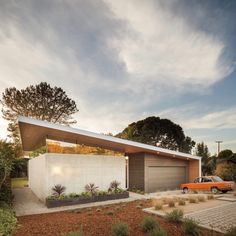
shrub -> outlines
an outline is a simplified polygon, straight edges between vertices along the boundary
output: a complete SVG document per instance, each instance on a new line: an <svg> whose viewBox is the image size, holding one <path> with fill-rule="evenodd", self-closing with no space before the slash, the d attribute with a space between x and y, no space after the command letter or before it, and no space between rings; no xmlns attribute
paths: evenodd
<svg viewBox="0 0 236 236"><path fill-rule="evenodd" d="M74 231L70 232L67 234L65 235L68 236L84 236L84 234L82 230L78 231Z"/></svg>
<svg viewBox="0 0 236 236"><path fill-rule="evenodd" d="M109 191L114 191L115 193L120 185L120 182L119 182L115 180L110 183Z"/></svg>
<svg viewBox="0 0 236 236"><path fill-rule="evenodd" d="M97 191L98 187L97 186L96 187L94 183L90 183L85 186L85 190L86 192L92 194L90 195L95 195Z"/></svg>
<svg viewBox="0 0 236 236"><path fill-rule="evenodd" d="M198 201L196 197L189 197L189 203L197 203Z"/></svg>
<svg viewBox="0 0 236 236"><path fill-rule="evenodd" d="M70 198L76 198L80 196L79 194L75 193L69 193L68 196Z"/></svg>
<svg viewBox="0 0 236 236"><path fill-rule="evenodd" d="M150 232L149 236L166 236L167 235L164 229L160 228L156 229L154 229L154 230Z"/></svg>
<svg viewBox="0 0 236 236"><path fill-rule="evenodd" d="M89 212L93 211L92 210L91 206L90 208L87 208L88 213Z"/></svg>
<svg viewBox="0 0 236 236"><path fill-rule="evenodd" d="M107 195L109 193L106 191L101 191L103 190L99 191L98 190L97 195L102 196Z"/></svg>
<svg viewBox="0 0 236 236"><path fill-rule="evenodd" d="M209 194L208 196L207 194L207 199L210 200L214 199L214 195L213 194Z"/></svg>
<svg viewBox="0 0 236 236"><path fill-rule="evenodd" d="M0 235L5 236L12 235L14 232L17 226L17 220L12 210L7 208L5 209L0 209Z"/></svg>
<svg viewBox="0 0 236 236"><path fill-rule="evenodd" d="M112 231L113 235L118 236L127 236L128 234L128 226L127 224L122 222L119 222L113 225L112 226Z"/></svg>
<svg viewBox="0 0 236 236"><path fill-rule="evenodd" d="M179 199L178 204L180 206L186 205L186 203L184 199Z"/></svg>
<svg viewBox="0 0 236 236"><path fill-rule="evenodd" d="M3 184L0 191L0 201L3 201L10 205L12 204L13 196L11 189L11 187L6 185L7 184Z"/></svg>
<svg viewBox="0 0 236 236"><path fill-rule="evenodd" d="M155 210L161 210L163 208L163 204L161 203L157 203L155 206Z"/></svg>
<svg viewBox="0 0 236 236"><path fill-rule="evenodd" d="M58 197L63 193L64 193L66 189L65 186L60 185L62 184L59 184L55 185L52 189L53 195L57 196Z"/></svg>
<svg viewBox="0 0 236 236"><path fill-rule="evenodd" d="M64 194L60 194L58 198L60 200L68 199L68 196Z"/></svg>
<svg viewBox="0 0 236 236"><path fill-rule="evenodd" d="M186 234L192 235L196 235L197 233L198 224L197 223L195 220L189 218L185 218L183 224L183 229Z"/></svg>
<svg viewBox="0 0 236 236"><path fill-rule="evenodd" d="M175 207L175 201L172 199L171 198L168 202L168 206L172 208L173 207Z"/></svg>
<svg viewBox="0 0 236 236"><path fill-rule="evenodd" d="M205 202L206 200L207 199L203 196L198 196L197 198L199 202Z"/></svg>
<svg viewBox="0 0 236 236"><path fill-rule="evenodd" d="M100 212L101 210L101 208L97 208L96 211L96 212Z"/></svg>
<svg viewBox="0 0 236 236"><path fill-rule="evenodd" d="M74 211L76 212L75 213L79 214L83 212L83 209L78 209Z"/></svg>
<svg viewBox="0 0 236 236"><path fill-rule="evenodd" d="M171 222L178 222L176 223L180 222L183 218L183 211L180 209L175 209L171 212L166 214L166 219Z"/></svg>
<svg viewBox="0 0 236 236"><path fill-rule="evenodd" d="M111 210L107 212L107 215L111 215L110 216L114 214L115 213Z"/></svg>
<svg viewBox="0 0 236 236"><path fill-rule="evenodd" d="M149 232L153 230L157 227L157 223L154 218L150 216L145 216L147 217L144 217L142 224L142 228L144 232Z"/></svg>
<svg viewBox="0 0 236 236"><path fill-rule="evenodd" d="M236 226L231 227L226 233L225 236L235 236L236 234Z"/></svg>

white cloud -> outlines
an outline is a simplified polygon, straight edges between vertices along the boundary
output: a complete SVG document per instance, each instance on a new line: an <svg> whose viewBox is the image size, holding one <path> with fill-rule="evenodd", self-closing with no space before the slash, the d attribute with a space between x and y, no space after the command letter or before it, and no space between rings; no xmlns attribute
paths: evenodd
<svg viewBox="0 0 236 236"><path fill-rule="evenodd" d="M225 47L224 43L211 35L192 28L188 24L184 19L176 16L166 8L161 5L161 1L142 1L132 0L130 1L108 1L112 9L118 18L124 19L128 22L130 29L124 36L122 41L119 40L114 42L120 49L120 57L125 62L128 72L138 80L143 80L147 83L157 81L168 85L171 87L176 86L180 87L188 85L193 85L205 88L224 78L232 72L232 68L227 64L220 63L220 59ZM188 86L183 89L186 90L190 89Z"/></svg>
<svg viewBox="0 0 236 236"><path fill-rule="evenodd" d="M177 107L165 110L164 110L158 114L163 118L166 117L166 118L171 119L175 122L180 124L184 129L219 129L236 128L236 107L227 108L224 110L219 110L212 112L207 112L197 113L198 110L199 112L199 106L191 104L183 107Z"/></svg>

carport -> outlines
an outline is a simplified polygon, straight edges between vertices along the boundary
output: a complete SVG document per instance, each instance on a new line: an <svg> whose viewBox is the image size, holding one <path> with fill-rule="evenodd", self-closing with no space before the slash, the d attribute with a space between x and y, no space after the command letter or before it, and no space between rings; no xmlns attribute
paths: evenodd
<svg viewBox="0 0 236 236"><path fill-rule="evenodd" d="M201 175L201 158L197 156L161 148L136 142L131 141L78 129L26 117L20 117L18 119L23 149L25 151L31 151L46 144L47 139L72 143L77 144L82 144L95 147L99 147L115 151L119 151L128 157L127 180L129 188L136 188L148 192L153 192L158 190L177 189L181 183L188 182Z"/></svg>

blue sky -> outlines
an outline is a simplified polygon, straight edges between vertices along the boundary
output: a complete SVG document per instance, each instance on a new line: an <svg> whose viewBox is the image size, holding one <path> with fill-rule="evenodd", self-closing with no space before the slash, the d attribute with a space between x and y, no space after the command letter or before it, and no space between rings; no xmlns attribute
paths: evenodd
<svg viewBox="0 0 236 236"><path fill-rule="evenodd" d="M152 115L170 119L183 127L186 134L198 142L203 141L207 143L212 154L216 152L215 140L223 140L222 148L229 148L236 152L236 69L236 1L216 0L150 0L144 1L140 0L118 1L111 0L99 1L94 0L72 1L41 0L23 1L4 0L0 2L0 93L6 88L13 86L21 88L44 81L63 88L71 98L75 100L80 110L74 117L79 121L75 126L97 132L120 132L130 123ZM7 134L6 130L7 122L0 118L0 138L5 138Z"/></svg>

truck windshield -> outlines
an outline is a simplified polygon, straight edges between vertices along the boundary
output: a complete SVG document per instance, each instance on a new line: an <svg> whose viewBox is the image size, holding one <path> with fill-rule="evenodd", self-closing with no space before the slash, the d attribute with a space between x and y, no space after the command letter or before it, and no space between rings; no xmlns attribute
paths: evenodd
<svg viewBox="0 0 236 236"><path fill-rule="evenodd" d="M223 182L223 181L220 177L216 176L212 176L212 179L216 182Z"/></svg>

